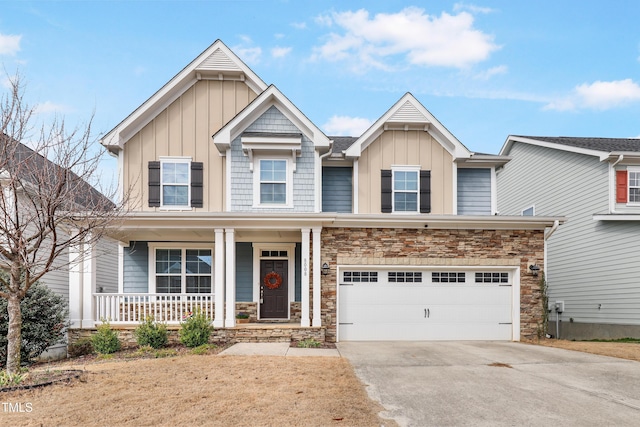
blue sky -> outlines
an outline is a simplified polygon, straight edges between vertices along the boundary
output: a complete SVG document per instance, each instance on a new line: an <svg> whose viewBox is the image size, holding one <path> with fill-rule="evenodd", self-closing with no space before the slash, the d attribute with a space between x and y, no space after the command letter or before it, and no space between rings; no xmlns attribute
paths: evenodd
<svg viewBox="0 0 640 427"><path fill-rule="evenodd" d="M640 137L640 2L634 1L427 1L71 1L4 1L0 1L0 61L9 74L18 69L27 82L27 101L38 105L39 119L48 120L54 113L65 116L70 124L86 121L94 111L95 136L108 132L218 38L228 45L268 84L274 84L316 124L329 135L358 135L409 91L464 144L472 151L497 154L509 134L555 136ZM106 162L105 168L115 168L115 162Z"/></svg>

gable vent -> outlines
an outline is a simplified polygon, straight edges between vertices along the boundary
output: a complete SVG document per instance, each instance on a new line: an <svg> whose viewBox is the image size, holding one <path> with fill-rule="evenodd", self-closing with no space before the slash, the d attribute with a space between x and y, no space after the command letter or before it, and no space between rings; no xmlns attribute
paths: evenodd
<svg viewBox="0 0 640 427"><path fill-rule="evenodd" d="M392 115L388 121L392 122L415 123L417 122L420 123L428 122L427 118L414 106L411 102L407 101Z"/></svg>
<svg viewBox="0 0 640 427"><path fill-rule="evenodd" d="M214 52L197 67L197 70L220 71L241 71L240 67L239 67L223 52L219 49Z"/></svg>

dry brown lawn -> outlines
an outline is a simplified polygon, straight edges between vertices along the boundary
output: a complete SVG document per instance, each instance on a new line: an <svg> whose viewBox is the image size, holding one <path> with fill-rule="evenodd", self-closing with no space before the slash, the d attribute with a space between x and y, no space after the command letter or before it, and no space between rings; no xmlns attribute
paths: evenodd
<svg viewBox="0 0 640 427"><path fill-rule="evenodd" d="M536 343L536 344L595 354L614 357L636 361L640 361L640 343L608 342L574 341L547 339Z"/></svg>
<svg viewBox="0 0 640 427"><path fill-rule="evenodd" d="M176 426L183 425L240 426L392 426L396 424L377 415L383 408L369 399L365 390L347 360L342 358L196 355L188 355L161 359L92 362L80 367L86 371L81 379L37 389L0 393L0 426ZM32 412L13 413L3 410L3 402L29 404ZM54 366L58 369L71 367L66 364Z"/></svg>

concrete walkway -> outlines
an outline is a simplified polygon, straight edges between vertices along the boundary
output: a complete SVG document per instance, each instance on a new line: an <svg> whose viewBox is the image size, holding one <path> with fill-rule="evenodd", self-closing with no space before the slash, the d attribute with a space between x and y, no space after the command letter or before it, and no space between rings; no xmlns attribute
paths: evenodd
<svg viewBox="0 0 640 427"><path fill-rule="evenodd" d="M292 348L288 342L278 342L276 343L237 343L220 353L221 356L234 355L255 355L278 356L296 357L305 356L328 357L341 357L338 349L312 348Z"/></svg>

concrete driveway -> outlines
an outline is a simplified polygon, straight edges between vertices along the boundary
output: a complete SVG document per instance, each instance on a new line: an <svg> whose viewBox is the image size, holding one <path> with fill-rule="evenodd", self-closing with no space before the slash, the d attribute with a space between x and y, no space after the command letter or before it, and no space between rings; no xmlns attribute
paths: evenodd
<svg viewBox="0 0 640 427"><path fill-rule="evenodd" d="M402 426L514 426L537 425L572 426L637 426L640 422L640 363L619 359L539 346L507 342L342 342L337 345L341 355L350 361L362 382L366 385L371 398L381 403L387 410L380 415L386 418L392 418Z"/></svg>

